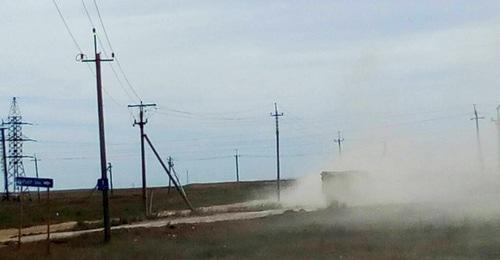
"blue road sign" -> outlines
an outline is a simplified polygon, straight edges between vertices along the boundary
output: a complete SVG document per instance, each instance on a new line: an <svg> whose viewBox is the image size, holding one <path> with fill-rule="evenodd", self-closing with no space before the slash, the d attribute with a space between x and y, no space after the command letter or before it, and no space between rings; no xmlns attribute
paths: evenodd
<svg viewBox="0 0 500 260"><path fill-rule="evenodd" d="M107 178L105 179L100 178L99 180L98 178L97 187L98 185L98 190L102 191L104 190L108 190L109 188L108 180Z"/></svg>
<svg viewBox="0 0 500 260"><path fill-rule="evenodd" d="M15 180L16 185L19 186L35 187L39 187L52 188L53 186L53 179L44 178L40 178L20 177L16 177Z"/></svg>

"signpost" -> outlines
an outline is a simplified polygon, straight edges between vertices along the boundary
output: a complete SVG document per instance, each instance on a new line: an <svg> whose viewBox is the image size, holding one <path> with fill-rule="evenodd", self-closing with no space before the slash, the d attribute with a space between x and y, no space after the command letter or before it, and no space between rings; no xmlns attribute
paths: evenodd
<svg viewBox="0 0 500 260"><path fill-rule="evenodd" d="M17 186L35 187L48 188L52 188L53 186L53 179L43 178L39 178L21 177L16 177L15 180Z"/></svg>
<svg viewBox="0 0 500 260"><path fill-rule="evenodd" d="M100 178L97 182L97 186L99 191L109 190L109 185L107 177L106 179Z"/></svg>
<svg viewBox="0 0 500 260"><path fill-rule="evenodd" d="M20 177L16 177L15 182L17 186L24 187L22 186L28 187L47 188L47 253L50 254L50 190L53 186L53 179L45 178L40 178ZM20 221L18 233L18 247L22 246L21 245L21 239L22 233L21 235L22 223L23 214L22 199L22 188L21 193L19 198L20 206Z"/></svg>

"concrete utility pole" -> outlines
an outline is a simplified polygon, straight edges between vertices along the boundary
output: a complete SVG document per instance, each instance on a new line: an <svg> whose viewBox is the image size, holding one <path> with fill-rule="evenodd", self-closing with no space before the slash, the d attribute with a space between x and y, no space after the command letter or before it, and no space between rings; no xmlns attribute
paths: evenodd
<svg viewBox="0 0 500 260"><path fill-rule="evenodd" d="M473 104L474 113L474 117L469 120L475 120L476 130L476 138L478 153L478 158L480 165L482 171L484 169L484 165L482 152L482 148L480 138L479 125L479 121L480 119L484 119L484 117L480 117L478 112L476 108L476 104Z"/></svg>
<svg viewBox="0 0 500 260"><path fill-rule="evenodd" d="M277 103L274 103L275 110L274 115L272 112L270 116L275 117L276 133L276 155L277 165L276 163L277 171L277 197L278 203L280 200L280 162L279 143L279 117L283 116L285 114L281 113L278 113L278 110Z"/></svg>
<svg viewBox="0 0 500 260"><path fill-rule="evenodd" d="M32 161L34 162L36 177L37 178L39 178L38 163L39 159L38 159L36 154L34 154L33 157ZM39 202L40 200L40 189L41 188L37 187L37 198Z"/></svg>
<svg viewBox="0 0 500 260"><path fill-rule="evenodd" d="M93 28L94 52L94 59L84 59L84 54L80 54L80 62L91 62L95 63L96 69L96 79L97 97L99 134L100 152L101 180L100 180L102 193L103 213L104 235L104 241L109 243L110 239L110 229L109 206L109 201L107 183L108 185L107 172L107 166L106 151L105 138L104 115L103 105L102 90L101 67L101 62L110 62L114 60L114 52L111 59L101 59L101 53L98 52L97 45L97 37L95 28Z"/></svg>
<svg viewBox="0 0 500 260"><path fill-rule="evenodd" d="M190 171L186 170L186 185L190 184L189 183L189 172Z"/></svg>
<svg viewBox="0 0 500 260"><path fill-rule="evenodd" d="M169 156L168 158L167 165L168 163L168 168L169 172L172 172L172 167L173 169L174 165L172 157ZM169 194L171 189L171 183L172 185L171 181L172 181L169 177L169 181L167 193Z"/></svg>
<svg viewBox="0 0 500 260"><path fill-rule="evenodd" d="M237 182L241 181L239 179L239 159L240 155L238 153L238 149L235 150L235 156L234 154L235 159L236 173L236 180Z"/></svg>
<svg viewBox="0 0 500 260"><path fill-rule="evenodd" d="M338 131L338 138L333 140L338 144L339 156L343 155L342 154L342 143L344 140L344 138L342 136L341 131Z"/></svg>
<svg viewBox="0 0 500 260"><path fill-rule="evenodd" d="M170 171L163 161L147 135L144 135L144 137L153 152L160 164L167 174L172 181L172 182L174 186L181 196L188 207L193 211L194 211L194 209L187 197L187 196L178 180L177 175L175 172L174 168L170 168L173 170L171 171Z"/></svg>
<svg viewBox="0 0 500 260"><path fill-rule="evenodd" d="M3 200L8 200L9 198L9 188L8 171L7 164L6 145L6 136L5 132L6 128L0 126L1 138L2 138L1 142L2 154L1 153L2 159L2 164L4 179L4 195Z"/></svg>
<svg viewBox="0 0 500 260"><path fill-rule="evenodd" d="M500 174L500 105L496 107L497 114L497 118L491 120L495 123L497 130L497 168Z"/></svg>
<svg viewBox="0 0 500 260"><path fill-rule="evenodd" d="M140 104L130 105L128 105L129 108L133 108L138 107L139 109L139 121L138 123L135 119L133 126L139 125L140 130L141 146L141 161L142 183L142 196L144 211L147 216L148 211L147 202L147 196L146 169L145 157L144 138L144 126L147 124L148 120L144 118L144 108L149 107L154 107L157 105L155 104L144 104L141 100Z"/></svg>
<svg viewBox="0 0 500 260"><path fill-rule="evenodd" d="M107 171L109 172L110 186L111 195L113 195L113 184L112 169L112 165L109 161L108 164Z"/></svg>

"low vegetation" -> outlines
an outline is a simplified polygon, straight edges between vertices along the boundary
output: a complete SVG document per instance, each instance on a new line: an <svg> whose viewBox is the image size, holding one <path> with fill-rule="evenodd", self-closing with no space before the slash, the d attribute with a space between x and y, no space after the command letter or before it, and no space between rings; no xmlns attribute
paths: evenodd
<svg viewBox="0 0 500 260"><path fill-rule="evenodd" d="M62 241L53 241L51 257L45 255L45 246L43 242L23 245L23 249L17 252L14 245L0 249L0 259L96 259L181 259L212 258L239 259L243 258L266 259L468 259L491 258L498 259L500 255L500 222L479 222L465 221L460 223L439 225L426 222L407 223L399 225L392 225L383 222L360 224L347 221L335 221L337 217L342 218L353 213L351 209L330 209L316 212L289 212L282 215L259 219L205 224L173 225L160 228L125 230L115 231L111 242L104 246L102 242L102 234L96 233ZM365 209L354 209L363 215Z"/></svg>
<svg viewBox="0 0 500 260"><path fill-rule="evenodd" d="M274 182L268 181L256 181L252 182L203 184L187 185L185 189L192 204L196 207L242 202L252 199L263 199L275 189ZM85 222L102 219L102 204L101 193L96 190L75 190L73 191L56 191L51 193L51 201L52 223L57 223L69 221L76 221L82 226L89 225ZM118 219L122 223L129 223L144 219L144 210L142 202L141 189L117 189L110 198L110 210L111 218ZM167 186L148 189L149 194L153 193L152 211L188 209L173 187L169 193ZM39 203L35 192L31 192L31 201L23 201L24 212L23 223L25 227L41 224L45 224L46 220L45 194L42 193L42 199ZM0 201L0 228L18 228L19 204L16 200Z"/></svg>

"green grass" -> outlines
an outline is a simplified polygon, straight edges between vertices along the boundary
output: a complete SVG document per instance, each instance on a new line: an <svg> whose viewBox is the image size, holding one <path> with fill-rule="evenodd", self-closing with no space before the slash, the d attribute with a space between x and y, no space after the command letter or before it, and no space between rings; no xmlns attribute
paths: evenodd
<svg viewBox="0 0 500 260"><path fill-rule="evenodd" d="M274 183L266 181L257 181L253 182L202 184L188 185L185 189L188 196L194 207L206 206L241 202L253 199L262 199L274 189ZM51 201L52 223L71 221L81 222L91 220L98 220L102 218L102 199L100 191L80 190L60 191L51 192ZM125 222L144 218L144 211L142 202L141 189L120 189L114 191L114 195L110 197L110 213L112 218L118 218ZM148 189L154 192L153 198L153 211L188 209L178 194L173 188L169 194L166 187ZM24 200L23 205L24 209L23 226L31 226L45 223L46 219L45 195L43 192L41 202L36 201L36 193L32 193L32 201ZM15 201L0 201L0 229L18 227L19 203ZM285 181L285 185L290 182Z"/></svg>

